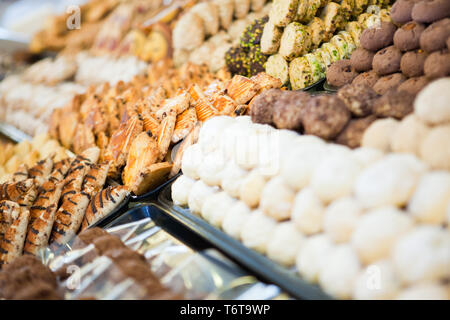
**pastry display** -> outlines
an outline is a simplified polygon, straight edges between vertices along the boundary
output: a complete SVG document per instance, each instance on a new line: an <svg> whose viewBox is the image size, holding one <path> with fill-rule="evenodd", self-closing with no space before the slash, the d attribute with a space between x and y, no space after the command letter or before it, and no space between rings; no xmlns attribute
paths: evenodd
<svg viewBox="0 0 450 320"><path fill-rule="evenodd" d="M353 3L345 1L338 3L334 2L309 0L309 1L281 1L275 1L269 16L269 20L264 27L261 39L261 53L270 55L265 66L267 73L280 79L284 85L290 84L293 90L303 89L324 78L326 71L332 62L347 58L359 45L361 32L368 27L391 20L386 10L380 8L387 5L389 1L377 3L377 11L373 5L368 7L369 2Z"/></svg>
<svg viewBox="0 0 450 320"><path fill-rule="evenodd" d="M448 139L443 137L448 137L449 121L448 94L446 90L440 91L444 88L447 88L450 83L449 77L430 82L417 96L414 102L413 112L397 124L390 135L385 136L386 146L384 150L389 151L405 153L410 153L420 158L430 167L437 170L449 170L450 166L448 150ZM378 124L384 120L376 120L368 129L362 140L362 145L380 148L381 145L374 144L371 142L381 129ZM401 91L402 98L397 98L397 104L401 104L409 98ZM440 92L438 96L436 92Z"/></svg>
<svg viewBox="0 0 450 320"><path fill-rule="evenodd" d="M79 6L80 21L68 12L51 16L30 43L30 52L10 53L0 67L0 299L112 299L238 299L321 298L354 299L449 299L450 197L450 10L447 0L242 0L128 0L90 0ZM372 289L374 270L379 273L378 288Z"/></svg>
<svg viewBox="0 0 450 320"><path fill-rule="evenodd" d="M88 226L95 223L115 210L130 192L125 186L109 187L103 190L110 165L106 163L97 163L99 156L99 149L95 147L86 150L78 156L57 161L54 153L29 167L25 164L21 165L8 181L2 183L0 199L2 208L2 238L0 239L1 253L0 261L4 264L12 262L23 253L37 255L42 248L55 241L61 243L76 234L80 228L84 229Z"/></svg>
<svg viewBox="0 0 450 320"><path fill-rule="evenodd" d="M215 117L205 123L200 132L199 141L188 149L183 160L183 175L172 185L172 196L175 203L190 210L248 247L287 267L294 267L299 276L310 282L319 284L321 288L333 297L343 299L397 299L407 295L425 280L445 291L449 265L448 259L443 258L450 243L446 214L446 209L450 200L450 176L448 171L435 171L413 155L398 153L387 153L366 147L355 149L325 143L322 139L307 135L301 135L250 122L244 118ZM364 286L370 268L375 266L387 272L382 276L387 285L381 290L373 291ZM234 178L240 192L227 191L223 179L210 179L229 172L228 166L236 166L243 172ZM256 175L262 176L258 193L247 181ZM218 126L222 129L216 133L217 141L213 149L209 149L209 137ZM245 194L251 191L255 192L255 201L251 204ZM243 146L229 149L228 145L233 140ZM211 156L218 162L214 169L208 165ZM423 263L418 267L412 261L420 255ZM252 149L244 147L257 140ZM227 166L217 165L226 158ZM437 295L442 299L448 299L447 294ZM272 163L273 170L268 170L268 162ZM386 225L390 228L373 228ZM267 151L271 157L264 157Z"/></svg>
<svg viewBox="0 0 450 320"><path fill-rule="evenodd" d="M227 65L232 73L247 76L252 76L264 70L265 56L257 49L251 49L259 44L264 24L267 20L266 16L271 6L271 1L253 1L215 0L196 4L182 15L176 23L173 32L172 45L174 49L174 60L177 67L188 61L197 64L206 64L211 72L216 72ZM238 51L239 43L245 50L246 58L241 61ZM254 71L250 74L250 69Z"/></svg>
<svg viewBox="0 0 450 320"><path fill-rule="evenodd" d="M181 69L173 69L164 61L149 69L147 77L136 78L128 83L119 82L116 86L102 85L84 95L75 97L65 108L59 109L53 114L50 129L51 135L77 154L90 147L96 146L100 148L100 161L111 161L109 176L122 181L135 194L140 195L160 184L168 175L177 173L178 159L173 164L169 157L171 146L186 138L198 123L217 115L241 115L248 112L248 103L258 93L267 89L281 86L278 80L262 73L252 79L241 76L235 76L229 81L227 73L223 73L224 77L210 73L203 67L188 63Z"/></svg>

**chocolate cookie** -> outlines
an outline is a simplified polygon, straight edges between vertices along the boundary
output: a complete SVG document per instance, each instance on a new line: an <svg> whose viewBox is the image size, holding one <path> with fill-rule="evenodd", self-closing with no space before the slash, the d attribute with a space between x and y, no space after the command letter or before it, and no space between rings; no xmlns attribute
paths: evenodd
<svg viewBox="0 0 450 320"><path fill-rule="evenodd" d="M437 51L430 54L426 59L424 65L424 72L427 77L431 79L434 79L449 76L450 74L450 54L446 49L441 51Z"/></svg>
<svg viewBox="0 0 450 320"><path fill-rule="evenodd" d="M250 105L250 115L253 122L263 124L273 124L273 103L283 94L283 90L277 89L270 89L265 91L264 91L255 98Z"/></svg>
<svg viewBox="0 0 450 320"><path fill-rule="evenodd" d="M299 91L286 91L274 102L273 109L273 122L278 129L300 130L302 126L302 116L301 118L302 109L306 107L306 105L310 98L310 95L305 92Z"/></svg>
<svg viewBox="0 0 450 320"><path fill-rule="evenodd" d="M424 74L424 64L428 54L420 50L418 51L410 51L403 54L400 64L400 68L403 74L408 77L415 77L420 76Z"/></svg>
<svg viewBox="0 0 450 320"><path fill-rule="evenodd" d="M343 130L337 137L335 141L339 144L345 145L351 148L356 148L360 147L363 135L366 129L370 126L372 122L376 120L376 116L371 115L366 117L358 119L354 119L350 120L346 127Z"/></svg>
<svg viewBox="0 0 450 320"><path fill-rule="evenodd" d="M425 1L421 1L415 4L412 10L411 15L412 19L418 22L425 23L430 23L444 18L450 16L450 1L446 0L427 0Z"/></svg>
<svg viewBox="0 0 450 320"><path fill-rule="evenodd" d="M340 133L350 119L350 113L347 109L343 101L335 96L329 95L322 95L320 96L316 96L310 99L302 114L303 120L303 124L306 134L310 134L318 136L324 139L332 139L339 133Z"/></svg>
<svg viewBox="0 0 450 320"><path fill-rule="evenodd" d="M361 46L367 50L375 52L392 44L393 42L394 33L396 32L397 28L393 23L383 21L379 26L375 26L364 30L361 35L360 42Z"/></svg>
<svg viewBox="0 0 450 320"><path fill-rule="evenodd" d="M413 105L415 97L414 95L410 95L401 90L401 92L394 89L389 89L383 96L376 100L373 106L373 113L379 117L390 117L400 119L413 112Z"/></svg>
<svg viewBox="0 0 450 320"><path fill-rule="evenodd" d="M397 91L403 91L415 96L416 95L427 85L430 81L427 77L423 76L419 77L413 77L400 84L397 88Z"/></svg>
<svg viewBox="0 0 450 320"><path fill-rule="evenodd" d="M397 0L392 6L390 13L392 19L395 23L399 24L403 24L412 20L411 14L414 4L418 1L416 0Z"/></svg>
<svg viewBox="0 0 450 320"><path fill-rule="evenodd" d="M422 33L423 33L425 29L425 25L414 21L409 22L398 29L394 35L394 44L399 50L404 51L408 51L418 49L420 45L420 37Z"/></svg>
<svg viewBox="0 0 450 320"><path fill-rule="evenodd" d="M406 80L406 78L403 74L399 73L395 73L390 75L382 77L377 81L373 87L374 91L379 94L381 95L385 93L390 89L392 88L396 88L402 83Z"/></svg>
<svg viewBox="0 0 450 320"><path fill-rule="evenodd" d="M345 104L348 110L354 115L358 117L362 117L367 115L371 113L373 101L378 97L377 93L370 87L364 84L350 84L345 86L338 90L337 95Z"/></svg>
<svg viewBox="0 0 450 320"><path fill-rule="evenodd" d="M351 66L351 63L349 59L344 59L338 61L334 63L328 68L326 76L329 84L333 86L340 87L345 85L351 83L358 74Z"/></svg>
<svg viewBox="0 0 450 320"><path fill-rule="evenodd" d="M364 84L370 86L368 87L373 87L375 84L379 79L379 77L375 71L372 70L370 71L359 74L353 81L352 84Z"/></svg>
<svg viewBox="0 0 450 320"><path fill-rule="evenodd" d="M97 251L101 254L109 250L114 249L124 248L126 246L125 245L118 237L110 235L105 235L94 239L93 244L94 244Z"/></svg>
<svg viewBox="0 0 450 320"><path fill-rule="evenodd" d="M350 58L350 61L352 68L358 72L363 72L368 71L372 69L372 63L374 55L374 52L367 50L363 48L357 48L352 54Z"/></svg>
<svg viewBox="0 0 450 320"><path fill-rule="evenodd" d="M390 46L380 50L376 53L373 59L372 66L373 68L377 73L379 76L391 74L400 71L400 64L402 56L401 51L394 46Z"/></svg>
<svg viewBox="0 0 450 320"><path fill-rule="evenodd" d="M436 22L427 27L422 34L420 38L420 46L423 50L428 52L432 52L446 48L447 44L445 43L450 36L450 18L446 18Z"/></svg>

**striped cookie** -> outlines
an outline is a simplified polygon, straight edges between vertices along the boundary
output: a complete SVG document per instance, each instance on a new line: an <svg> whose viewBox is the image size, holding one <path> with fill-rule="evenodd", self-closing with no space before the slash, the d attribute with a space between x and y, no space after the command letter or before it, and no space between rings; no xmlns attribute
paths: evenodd
<svg viewBox="0 0 450 320"><path fill-rule="evenodd" d="M116 209L125 198L125 197L129 195L129 191L127 187L123 186L112 187L110 186L95 195L91 200L87 209L83 220L81 229L82 231L106 216Z"/></svg>
<svg viewBox="0 0 450 320"><path fill-rule="evenodd" d="M82 187L82 191L89 196L89 198L101 191L106 181L109 170L111 164L110 162L106 162L101 164L93 164L90 168L86 175L85 174L84 181Z"/></svg>
<svg viewBox="0 0 450 320"><path fill-rule="evenodd" d="M58 243L62 243L66 240L74 236L80 227L85 214L87 208L89 204L89 196L83 192L79 192L66 199L62 205L56 213L56 216L51 235L50 244L54 241Z"/></svg>
<svg viewBox="0 0 450 320"><path fill-rule="evenodd" d="M29 221L30 217L30 213L28 208L20 208L19 213L17 217L8 229L5 234L3 238L0 242L0 264L4 264L12 262L13 260L22 255L25 239L27 232L27 228Z"/></svg>
<svg viewBox="0 0 450 320"><path fill-rule="evenodd" d="M13 180L14 182L18 182L23 181L29 178L28 169L28 168L26 164L21 164L23 165L20 165L16 172L13 175Z"/></svg>
<svg viewBox="0 0 450 320"><path fill-rule="evenodd" d="M27 179L27 180L14 183L5 183L0 185L0 200L7 200L11 201L16 202L25 194L26 194L33 184L33 180L31 179Z"/></svg>
<svg viewBox="0 0 450 320"><path fill-rule="evenodd" d="M34 166L30 168L28 172L30 178L34 179L39 186L43 185L46 180L47 182L47 179L52 170L53 166L53 160L49 157L40 161Z"/></svg>
<svg viewBox="0 0 450 320"><path fill-rule="evenodd" d="M11 201L3 200L5 201L0 201L0 240L3 239L4 235L12 223L15 218L13 217L17 217L20 211L20 206L16 203Z"/></svg>
<svg viewBox="0 0 450 320"><path fill-rule="evenodd" d="M67 158L55 163L52 171L48 180L54 182L52 183L57 183L63 180L69 170L71 163L70 159L68 158Z"/></svg>

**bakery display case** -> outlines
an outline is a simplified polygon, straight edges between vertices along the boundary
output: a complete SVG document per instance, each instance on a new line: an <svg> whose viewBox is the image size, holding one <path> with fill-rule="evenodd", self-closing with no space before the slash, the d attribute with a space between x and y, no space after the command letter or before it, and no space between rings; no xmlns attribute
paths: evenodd
<svg viewBox="0 0 450 320"><path fill-rule="evenodd" d="M10 0L0 2L0 299L11 300L354 300L450 299L450 27L450 1L440 0L90 0L77 2Z"/></svg>

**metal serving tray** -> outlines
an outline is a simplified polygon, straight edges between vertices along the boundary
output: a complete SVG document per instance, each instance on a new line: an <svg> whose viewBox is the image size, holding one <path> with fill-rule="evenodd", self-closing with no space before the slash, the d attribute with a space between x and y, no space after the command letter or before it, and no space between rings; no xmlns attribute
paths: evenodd
<svg viewBox="0 0 450 320"><path fill-rule="evenodd" d="M329 92L336 93L338 90L338 88L329 84L326 80L323 85L324 90Z"/></svg>
<svg viewBox="0 0 450 320"><path fill-rule="evenodd" d="M315 83L300 90L301 91L312 91L321 90L322 88L322 83L324 83L325 79L326 78L323 78Z"/></svg>
<svg viewBox="0 0 450 320"><path fill-rule="evenodd" d="M146 221L162 231L168 234L198 254L210 264L216 271L211 270L212 274L220 275L227 274L233 279L230 284L222 288L219 299L236 299L236 294L239 293L238 299L272 299L277 298L284 299L289 298L284 294L282 294L280 288L275 285L268 285L257 281L257 279L250 275L248 270L243 269L211 246L211 243L207 241L202 237L188 229L176 219L165 213L157 204L151 204L134 208L115 220L106 225L105 229L110 232L127 226L140 225L144 231L148 227L141 223ZM182 270L187 267L181 265L176 268ZM210 294L209 298L214 299L219 297ZM221 269L221 272L216 272ZM148 254L141 252L145 255ZM254 288L251 290L247 289Z"/></svg>
<svg viewBox="0 0 450 320"><path fill-rule="evenodd" d="M158 198L158 204L154 206L191 231L210 243L229 257L244 267L250 270L264 281L275 284L292 296L298 299L332 299L316 285L313 285L302 279L292 270L286 268L251 249L247 248L240 242L214 227L199 217L191 213L188 209L184 209L173 204L171 197L171 186L169 185L163 189Z"/></svg>
<svg viewBox="0 0 450 320"><path fill-rule="evenodd" d="M32 137L13 126L2 122L0 122L0 133L9 139L16 143L19 143L24 140L30 140L33 138Z"/></svg>

